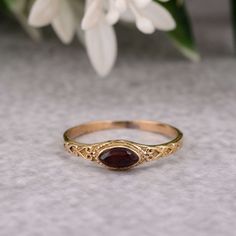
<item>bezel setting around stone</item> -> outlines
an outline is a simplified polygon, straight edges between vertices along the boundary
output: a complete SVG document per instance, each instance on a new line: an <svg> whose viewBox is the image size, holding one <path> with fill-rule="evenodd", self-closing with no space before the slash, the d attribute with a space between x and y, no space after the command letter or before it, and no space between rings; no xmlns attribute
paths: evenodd
<svg viewBox="0 0 236 236"><path fill-rule="evenodd" d="M100 152L97 159L99 163L105 166L110 169L117 170L124 170L129 169L137 165L140 161L140 156L138 152L133 149L129 147L123 146L115 146L104 149Z"/></svg>

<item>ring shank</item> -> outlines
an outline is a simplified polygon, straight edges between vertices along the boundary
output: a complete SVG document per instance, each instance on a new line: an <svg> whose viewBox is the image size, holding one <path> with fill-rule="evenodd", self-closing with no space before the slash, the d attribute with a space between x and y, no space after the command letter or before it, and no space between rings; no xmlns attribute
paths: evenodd
<svg viewBox="0 0 236 236"><path fill-rule="evenodd" d="M86 134L98 131L113 129L120 129L124 128L129 129L134 129L152 132L163 135L167 137L173 139L169 142L176 142L182 139L182 132L180 131L176 128L170 125L164 123L151 121L142 120L124 121L112 121L106 120L108 121L96 121L83 124L73 127L69 129L64 133L64 137L65 141L73 141L74 139Z"/></svg>

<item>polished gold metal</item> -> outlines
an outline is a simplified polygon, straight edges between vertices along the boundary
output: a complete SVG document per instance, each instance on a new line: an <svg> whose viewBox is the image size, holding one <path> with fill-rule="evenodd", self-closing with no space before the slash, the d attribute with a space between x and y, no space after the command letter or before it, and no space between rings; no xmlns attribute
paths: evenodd
<svg viewBox="0 0 236 236"><path fill-rule="evenodd" d="M71 128L67 130L64 134L64 145L66 150L71 154L82 157L84 159L96 162L101 165L105 166L98 158L100 154L106 150L113 148L120 147L128 148L134 152L139 156L139 161L134 165L128 168L135 166L154 160L156 160L174 153L182 146L183 140L183 135L181 131L174 127L170 125L163 123L151 121L141 120L134 120L132 121L99 121L91 122L79 125ZM113 140L102 142L90 144L86 144L78 142L75 139L81 136L89 133L103 130L114 129L123 129L121 128L133 129L137 129L145 131L153 132L167 137L171 139L170 141L165 143L154 145L147 145L134 142L126 140ZM111 169L117 169L116 167Z"/></svg>

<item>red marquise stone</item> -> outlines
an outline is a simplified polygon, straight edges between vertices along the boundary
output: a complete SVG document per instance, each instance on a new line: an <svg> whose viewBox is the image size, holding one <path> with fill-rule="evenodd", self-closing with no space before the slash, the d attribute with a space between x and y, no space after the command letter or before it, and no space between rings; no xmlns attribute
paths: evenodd
<svg viewBox="0 0 236 236"><path fill-rule="evenodd" d="M106 150L100 154L99 159L102 163L109 167L114 168L127 168L133 165L139 161L139 158L137 154L131 150L127 148L119 147L115 147L117 148L113 148Z"/></svg>

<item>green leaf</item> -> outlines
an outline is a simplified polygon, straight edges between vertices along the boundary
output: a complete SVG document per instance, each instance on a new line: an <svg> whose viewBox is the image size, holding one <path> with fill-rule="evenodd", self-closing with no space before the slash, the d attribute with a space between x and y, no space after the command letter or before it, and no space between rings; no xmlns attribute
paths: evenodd
<svg viewBox="0 0 236 236"><path fill-rule="evenodd" d="M0 0L0 12L3 14L8 14L9 12L8 6L7 5L6 0Z"/></svg>
<svg viewBox="0 0 236 236"><path fill-rule="evenodd" d="M195 42L191 27L191 23L187 12L185 4L183 0L171 0L167 2L161 2L157 0L154 0L165 7L171 14L175 20L177 25L175 29L175 30L168 32L168 34L176 47L180 50L180 52L188 58L194 61L199 61L200 57L198 51L197 51Z"/></svg>
<svg viewBox="0 0 236 236"><path fill-rule="evenodd" d="M234 35L234 41L236 45L236 0L231 0L231 16L233 29ZM235 47L236 49L236 46Z"/></svg>

